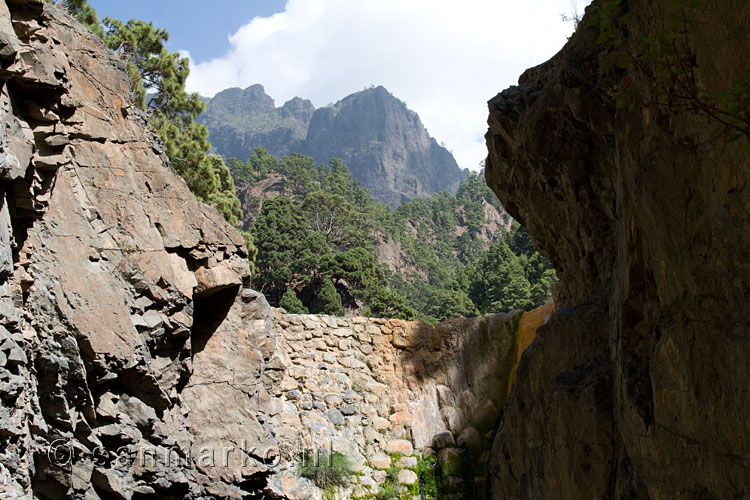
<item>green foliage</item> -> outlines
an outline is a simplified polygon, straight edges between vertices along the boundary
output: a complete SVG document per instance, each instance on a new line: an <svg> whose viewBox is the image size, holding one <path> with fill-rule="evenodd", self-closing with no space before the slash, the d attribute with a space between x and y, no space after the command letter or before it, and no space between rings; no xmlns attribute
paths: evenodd
<svg viewBox="0 0 750 500"><path fill-rule="evenodd" d="M418 457L416 472L419 478L418 485L421 485L418 492L422 498L429 500L439 499L438 483L439 477L437 471L437 461L434 455L426 458Z"/></svg>
<svg viewBox="0 0 750 500"><path fill-rule="evenodd" d="M330 454L322 451L316 456L312 451L306 451L298 468L297 472L300 476L312 480L318 488L345 487L349 485L349 478L356 473L352 469L351 461L343 454L336 452Z"/></svg>
<svg viewBox="0 0 750 500"><path fill-rule="evenodd" d="M438 322L451 318L472 317L477 315L478 311L475 304L472 300L463 290L457 289L445 290L435 289L430 291L430 295L425 312L428 317L434 318Z"/></svg>
<svg viewBox="0 0 750 500"><path fill-rule="evenodd" d="M280 196L264 202L262 212L251 229L258 252L256 260L257 271L253 279L254 287L264 293L272 304L278 304L286 288L300 289L320 277L320 267L321 259L325 258L331 253L322 236L309 230L301 210L296 206L290 198Z"/></svg>
<svg viewBox="0 0 750 500"><path fill-rule="evenodd" d="M345 316L345 311L342 305L341 297L337 291L335 286L331 280L327 278L323 279L321 288L316 297L316 304L315 302L316 313L321 313L336 316Z"/></svg>
<svg viewBox="0 0 750 500"><path fill-rule="evenodd" d="M253 171L258 176L263 177L268 174L266 173L278 171L279 167L278 160L261 147L257 147L254 151L249 160Z"/></svg>
<svg viewBox="0 0 750 500"><path fill-rule="evenodd" d="M305 211L310 229L322 235L331 248L344 249L350 248L362 242L357 240L362 238L361 224L353 207L342 195L328 193L318 190L307 195L301 209Z"/></svg>
<svg viewBox="0 0 750 500"><path fill-rule="evenodd" d="M161 138L166 147L167 154L176 172L184 178L188 186L198 200L214 206L230 223L235 224L242 215L240 203L236 195L234 182L229 170L219 156L207 154L210 148L206 126L190 122L182 127L178 121L167 120L164 114L156 113L151 116L151 127Z"/></svg>
<svg viewBox="0 0 750 500"><path fill-rule="evenodd" d="M288 313L293 314L308 314L308 310L299 299L291 288L288 288L282 297L279 303L279 307L285 309Z"/></svg>
<svg viewBox="0 0 750 500"><path fill-rule="evenodd" d="M254 243L253 235L248 231L238 230L243 237L248 253L248 259L250 266L250 272L255 272L255 263L257 255L257 249Z"/></svg>
<svg viewBox="0 0 750 500"><path fill-rule="evenodd" d="M397 486L393 481L388 481L381 485L380 485L375 497L376 500L396 500L400 498L398 493Z"/></svg>
<svg viewBox="0 0 750 500"><path fill-rule="evenodd" d="M529 235L521 225L514 224L510 233L500 241L492 245L477 263L469 285L469 295L482 313L509 311L516 309L529 309L542 305L551 299L551 287L554 282L555 276L548 261L542 257L535 251Z"/></svg>
<svg viewBox="0 0 750 500"><path fill-rule="evenodd" d="M405 298L395 291L383 288L379 288L371 301L369 307L364 313L365 315L375 317L396 318L406 320L415 320L418 316L417 311L408 306Z"/></svg>
<svg viewBox="0 0 750 500"><path fill-rule="evenodd" d="M185 92L185 82L189 73L188 60L164 48L169 33L144 21L105 18L103 26L86 0L61 0L56 2L101 36L105 44L125 61L136 103L149 112L149 124L163 141L174 170L182 176L197 199L213 206L232 224L243 216L235 191L235 180L251 187L272 173L282 174L285 196L266 201L250 231L244 234L251 264L257 259L253 285L265 293L272 305L283 302L295 310L316 309L333 314L344 314L346 308L359 309L365 314L406 319L422 318L432 323L455 316L468 316L500 308L529 307L547 300L554 275L547 261L534 252L529 235L516 230L504 247L493 247L485 254L488 243L497 244L502 233L487 242L485 207L491 205L507 218L501 205L479 174L469 174L454 197L444 192L403 204L397 209L375 203L338 157L326 165L316 165L312 158L297 153L278 159L258 147L247 162L212 155L206 127L193 121L205 107L198 95ZM372 237L397 241L414 271L407 276L391 271L376 261ZM744 80L725 98L735 106L744 105L749 86ZM253 197L246 206L257 214L261 200Z"/></svg>
<svg viewBox="0 0 750 500"><path fill-rule="evenodd" d="M410 485L399 485L398 480L399 472L404 469L397 464L402 456L398 453L390 453L391 465L385 471L385 478L375 494L365 498L373 498L383 500L410 500L414 498L421 498L427 500L436 500L440 498L438 486L439 478L438 463L434 456L425 458L417 457L417 464L415 468L407 467L417 473L418 481Z"/></svg>
<svg viewBox="0 0 750 500"><path fill-rule="evenodd" d="M296 197L303 197L312 187L314 178L312 174L316 171L314 160L310 157L305 156L298 153L294 153L281 159L279 167L279 172L284 175L284 187L291 196Z"/></svg>
<svg viewBox="0 0 750 500"><path fill-rule="evenodd" d="M182 126L188 125L205 107L197 93L189 94L185 91L185 84L189 71L189 62L187 58L180 57L178 53L169 53L164 44L170 38L166 30L154 27L152 23L132 19L123 24L120 20L105 17L103 21L105 34L104 39L105 44L126 62L127 69L131 79L131 87L137 104L144 109L160 114L167 120L175 122ZM147 91L153 93L147 101Z"/></svg>
<svg viewBox="0 0 750 500"><path fill-rule="evenodd" d="M514 260L498 272L490 272L489 267L500 262L485 258L482 272L477 276L478 263L487 248L485 207L492 205L506 218L501 205L479 174L470 174L455 196L443 193L405 203L395 210L375 203L339 159L334 159L327 165L316 165L313 159L296 153L278 160L259 147L248 162L228 161L232 175L242 183L245 178L256 184L273 172L281 174L286 195L282 212L266 201L251 230L258 244L258 271L253 281L275 306L289 287L310 311L327 311L318 298L325 280L331 281L344 309L358 309L363 315L410 320L420 318L433 324L448 318L473 316L496 308L527 307L547 300L554 275L546 260L537 254L527 233L516 224L506 243ZM407 277L386 268L376 260L372 239L392 240L398 243L415 272ZM505 282L494 287L494 299L486 303L479 296L485 291L477 283L503 277ZM502 230L495 238L495 242L503 238ZM500 297L507 291L512 297ZM457 228L465 228L459 236ZM308 250L313 242L315 251Z"/></svg>
<svg viewBox="0 0 750 500"><path fill-rule="evenodd" d="M358 182L338 159L333 159L330 165L316 165L311 158L295 153L278 161L259 147L245 165L235 159L228 162L236 178L240 175L251 177L256 183L272 172L282 173L287 196L267 200L251 229L258 243L258 270L253 283L265 293L271 303L275 305L287 288L292 288L305 307L312 311L343 315L346 308L361 306L366 311L376 311L389 317L414 318L415 313L397 293L388 290L385 273L375 257L372 245L368 240L365 221L367 212L374 205L366 192L360 188ZM277 200L284 198L283 207Z"/></svg>
<svg viewBox="0 0 750 500"><path fill-rule="evenodd" d="M230 172L233 178L247 185L252 186L255 184L256 180L253 172L251 162L246 162L244 163L236 158L233 157L226 160L226 165Z"/></svg>

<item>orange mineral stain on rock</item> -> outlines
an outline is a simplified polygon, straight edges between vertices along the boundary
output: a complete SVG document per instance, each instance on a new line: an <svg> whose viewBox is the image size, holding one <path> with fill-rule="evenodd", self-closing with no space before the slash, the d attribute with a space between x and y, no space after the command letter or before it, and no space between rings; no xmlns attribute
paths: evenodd
<svg viewBox="0 0 750 500"><path fill-rule="evenodd" d="M536 332L537 328L545 324L548 320L555 310L553 301L548 303L533 310L522 313L516 333L516 346L513 364L508 379L508 395L515 381L516 370L520 361L521 356L528 346L532 343L536 336Z"/></svg>

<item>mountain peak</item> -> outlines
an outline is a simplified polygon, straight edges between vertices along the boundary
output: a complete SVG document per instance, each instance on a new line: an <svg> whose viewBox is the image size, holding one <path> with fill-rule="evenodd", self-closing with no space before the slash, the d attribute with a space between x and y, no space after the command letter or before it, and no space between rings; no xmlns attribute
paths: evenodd
<svg viewBox="0 0 750 500"><path fill-rule="evenodd" d="M219 109L225 112L238 115L249 113L267 113L275 110L275 104L273 99L265 93L264 87L260 84L256 84L243 89L236 87L226 89L218 93L207 103L207 107L209 106L215 109Z"/></svg>
<svg viewBox="0 0 750 500"><path fill-rule="evenodd" d="M206 111L198 118L209 127L212 142L219 153L246 161L256 147L262 146L276 157L296 152L311 156L319 163L327 163L334 157L340 157L376 200L395 206L414 198L456 187L465 174L458 166L452 154L430 137L416 113L383 86L373 86L347 96L333 104L316 110L309 100L295 97L277 109L261 85L256 84L242 91L230 89L221 92L208 103Z"/></svg>

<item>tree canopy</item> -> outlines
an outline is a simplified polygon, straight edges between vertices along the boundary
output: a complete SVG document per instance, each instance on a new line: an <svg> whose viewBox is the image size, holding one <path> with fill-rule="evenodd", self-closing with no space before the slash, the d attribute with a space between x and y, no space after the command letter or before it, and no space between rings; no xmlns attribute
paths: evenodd
<svg viewBox="0 0 750 500"><path fill-rule="evenodd" d="M549 300L554 274L547 261L535 251L530 237L520 225L514 223L509 234L500 233L487 252L482 233L487 226L485 207L492 204L503 214L502 207L478 174L471 174L460 187L456 196L442 193L404 203L395 210L375 203L343 163L335 157L329 164L316 164L313 159L297 153L277 159L259 147L246 163L230 158L227 163L238 182L256 185L272 174L281 176L284 195L257 201L259 213L250 229L258 248L258 268L253 282L275 306L291 290L305 308L313 312L338 310L338 306L321 306L321 294L333 298L331 282L344 308L368 315L409 319L420 318L432 323L445 319L537 306ZM377 260L374 243L377 238L395 239L416 274L404 277ZM458 226L467 228L457 236Z"/></svg>

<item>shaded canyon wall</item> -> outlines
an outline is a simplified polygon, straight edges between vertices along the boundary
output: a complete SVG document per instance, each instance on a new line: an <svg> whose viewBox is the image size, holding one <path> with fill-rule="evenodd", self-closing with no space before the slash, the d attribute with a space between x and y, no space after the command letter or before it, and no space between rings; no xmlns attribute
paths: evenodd
<svg viewBox="0 0 750 500"><path fill-rule="evenodd" d="M748 178L750 174L750 155L725 127L701 114L684 109L666 110L638 105L618 110L597 80L608 46L597 42L598 28L585 28L586 18L564 49L547 63L527 71L515 85L489 101L487 180L510 214L528 228L541 252L551 258L560 279L556 292L557 311L522 358L515 386L493 446L491 481L494 498L743 498L750 494L750 392L747 387L750 352L750 331L745 303L750 284ZM746 27L750 18L748 2L700 1L686 26L695 57L691 71L708 96L727 89L750 69L750 47ZM629 32L634 36L660 32L669 1L623 1L630 13Z"/></svg>

